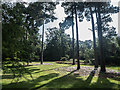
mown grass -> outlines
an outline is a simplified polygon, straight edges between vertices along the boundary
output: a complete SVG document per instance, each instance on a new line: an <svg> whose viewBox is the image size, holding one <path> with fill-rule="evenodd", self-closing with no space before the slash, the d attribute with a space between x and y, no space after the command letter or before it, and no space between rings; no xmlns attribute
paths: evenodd
<svg viewBox="0 0 120 90"><path fill-rule="evenodd" d="M99 77L90 75L88 76L82 76L74 75L74 71L70 72L64 71L58 71L55 69L62 67L72 67L77 65L63 64L58 64L55 62L44 62L46 63L50 63L53 65L39 65L27 66L26 68L30 70L32 75L33 79L29 76L31 75L24 75L24 77L20 78L20 80L18 82L14 81L18 79L16 78L14 79L12 74L11 73L5 74L2 75L2 88L18 88L35 89L40 89L44 88L48 89L53 88L112 88L119 89L118 85L120 84L120 81L119 81L114 78L105 78L98 76ZM108 67L116 70L117 67ZM33 62L35 63L30 63L32 64L36 64L39 62ZM84 66L88 66L86 65L81 65ZM12 80L12 84L11 82Z"/></svg>

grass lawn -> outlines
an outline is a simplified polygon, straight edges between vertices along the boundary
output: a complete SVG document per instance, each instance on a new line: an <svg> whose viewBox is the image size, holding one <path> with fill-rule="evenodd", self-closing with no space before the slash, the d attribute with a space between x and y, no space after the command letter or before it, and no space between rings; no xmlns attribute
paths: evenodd
<svg viewBox="0 0 120 90"><path fill-rule="evenodd" d="M41 89L46 88L44 89L57 88L111 88L118 89L120 88L119 83L120 85L120 76L116 75L116 73L117 72L106 75L105 75L102 73L100 73L97 71L98 74L95 74L91 72L93 68L93 66L83 65L81 65L81 71L76 71L76 65L66 64L58 64L55 62L45 62L45 64L41 65L38 64L38 62L30 63L35 65L30 66L25 67L30 70L33 78L33 80L30 76L30 75L25 74L23 78L22 76L19 81L16 79L18 78L13 78L13 75L11 73L7 73L2 75L2 79L0 81L2 81L2 88L19 88L36 89ZM107 70L112 70L114 71L118 69L118 67L107 67ZM84 69L88 69L89 70L84 70ZM17 80L18 82L16 82Z"/></svg>

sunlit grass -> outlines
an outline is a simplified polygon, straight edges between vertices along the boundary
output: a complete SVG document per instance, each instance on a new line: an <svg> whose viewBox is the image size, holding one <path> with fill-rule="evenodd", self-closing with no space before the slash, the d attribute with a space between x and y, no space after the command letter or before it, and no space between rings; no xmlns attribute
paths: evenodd
<svg viewBox="0 0 120 90"><path fill-rule="evenodd" d="M107 66L108 69L112 69L120 71L120 67L118 66Z"/></svg>
<svg viewBox="0 0 120 90"><path fill-rule="evenodd" d="M33 77L33 81L32 78L31 79L30 75L25 75L24 77L20 78L20 80L16 83L17 78L13 79L13 77L11 73L7 74L3 74L2 85L3 83L3 88L30 88L28 89L37 88L35 89L44 88L118 88L118 83L120 83L119 81L114 79L115 78L102 78L95 76L91 78L93 79L86 79L90 76L75 76L73 73L69 74L71 72L63 71L59 71L55 70L56 68L65 67L72 67L77 65L63 64L58 64L55 62L43 62L46 63L50 63L53 65L37 65L29 66L25 67L28 68L30 70ZM32 62L34 63L29 63L32 64L36 64L40 62ZM115 68L113 67L109 67L107 68L111 68L116 70L116 66ZM83 66L89 66L87 65L80 65ZM11 84L12 79L13 80L13 82Z"/></svg>

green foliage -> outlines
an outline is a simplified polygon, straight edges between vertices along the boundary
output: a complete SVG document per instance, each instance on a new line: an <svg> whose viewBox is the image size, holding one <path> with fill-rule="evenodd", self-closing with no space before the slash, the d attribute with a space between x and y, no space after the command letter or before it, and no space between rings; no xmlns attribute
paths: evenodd
<svg viewBox="0 0 120 90"><path fill-rule="evenodd" d="M17 82L23 77L26 75L29 75L33 80L33 78L29 69L25 68L24 64L23 66L22 63L20 63L18 58L15 57L15 60L11 60L7 58L6 57L6 61L3 62L2 66L3 74L7 74L12 73L13 77L13 80L11 82L14 80L15 80L16 77L17 81L15 82Z"/></svg>
<svg viewBox="0 0 120 90"><path fill-rule="evenodd" d="M119 35L116 39L119 46L120 48L120 37Z"/></svg>
<svg viewBox="0 0 120 90"><path fill-rule="evenodd" d="M70 36L64 33L60 33L62 32L58 29L56 28L49 28L47 32L46 33L46 38L47 36L46 43L46 48L44 53L45 59L46 60L60 60L61 57L65 57L65 55L69 55L69 57L71 53L70 52L71 48L70 50L71 46L71 40Z"/></svg>
<svg viewBox="0 0 120 90"><path fill-rule="evenodd" d="M61 60L62 61L66 61L68 59L65 57L61 57L60 61Z"/></svg>
<svg viewBox="0 0 120 90"><path fill-rule="evenodd" d="M3 54L2 58L3 62L3 68L5 72L7 68L9 70L11 70L15 77L18 75L22 76L26 73L30 74L29 70L27 71L25 67L24 69L24 65L21 65L20 61L24 61L28 63L26 64L29 65L29 61L30 62L36 59L40 59L40 55L41 43L39 33L39 28L43 23L43 19L46 19L46 22L44 23L48 23L56 19L54 16L54 9L56 8L56 4L51 2L45 3L40 2L30 3L29 4L27 8L25 5L29 3L20 2L13 3L5 2L7 3L2 3L2 24L2 40L3 38L2 47ZM13 66L6 66L6 62L7 62Z"/></svg>
<svg viewBox="0 0 120 90"><path fill-rule="evenodd" d="M106 63L106 64L119 65L119 62L120 58L119 60L120 56L119 58L120 53L120 49L117 39L119 37L115 37L111 39L110 38L108 39L109 38L104 38L104 43L103 44L104 48L103 46L104 50L104 56Z"/></svg>
<svg viewBox="0 0 120 90"><path fill-rule="evenodd" d="M84 60L87 59L85 60L89 59L87 60L94 58L93 50L93 46L92 43L94 43L90 40L85 40L87 41L79 41L80 46L79 51L80 49L80 59L82 60Z"/></svg>
<svg viewBox="0 0 120 90"><path fill-rule="evenodd" d="M17 57L18 58L23 61L29 62L30 60L38 58L37 59L41 58L40 57L41 43L40 38L38 33L39 31L38 27L39 28L43 23L43 19L46 19L46 22L44 23L50 23L48 22L52 21L56 19L56 17L54 17L54 10L56 7L56 3L49 2L47 3L43 2L39 2L29 3L28 7L24 7L26 6L24 5L28 3L20 2L18 2L14 4L12 3L3 3L2 6L3 6L2 11L3 11L2 16L2 25L3 33L2 31L3 41L3 49L2 47L3 53L3 60L4 62L5 58L9 57L13 59L17 59L16 58L14 54L16 53Z"/></svg>
<svg viewBox="0 0 120 90"><path fill-rule="evenodd" d="M65 55L65 57L61 57L60 61L61 59L61 61L65 61L69 60L69 55Z"/></svg>

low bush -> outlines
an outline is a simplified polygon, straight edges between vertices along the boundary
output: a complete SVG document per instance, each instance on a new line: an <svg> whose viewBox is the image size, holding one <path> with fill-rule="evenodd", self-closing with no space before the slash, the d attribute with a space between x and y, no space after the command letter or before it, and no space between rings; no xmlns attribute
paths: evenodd
<svg viewBox="0 0 120 90"><path fill-rule="evenodd" d="M60 61L61 59L61 61L65 61L69 60L69 55L65 55L65 57L61 57Z"/></svg>

